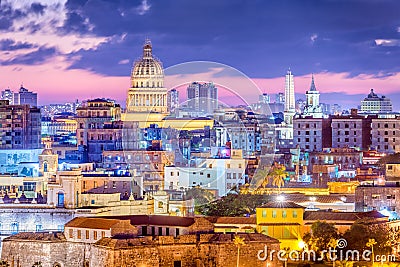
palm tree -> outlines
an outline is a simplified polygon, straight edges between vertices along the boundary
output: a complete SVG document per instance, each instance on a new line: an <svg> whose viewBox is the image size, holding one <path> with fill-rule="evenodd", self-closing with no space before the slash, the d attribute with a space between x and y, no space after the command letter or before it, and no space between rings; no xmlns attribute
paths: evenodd
<svg viewBox="0 0 400 267"><path fill-rule="evenodd" d="M272 185L278 187L279 193L281 188L282 187L283 187L285 183L285 180L284 180L287 176L287 174L285 166L275 163L270 173L270 175L272 178Z"/></svg>
<svg viewBox="0 0 400 267"><path fill-rule="evenodd" d="M238 237L240 236L235 236L234 240L234 244L236 245L238 250L237 251L237 267L239 267L239 262L240 250L240 246L245 245L244 238Z"/></svg>

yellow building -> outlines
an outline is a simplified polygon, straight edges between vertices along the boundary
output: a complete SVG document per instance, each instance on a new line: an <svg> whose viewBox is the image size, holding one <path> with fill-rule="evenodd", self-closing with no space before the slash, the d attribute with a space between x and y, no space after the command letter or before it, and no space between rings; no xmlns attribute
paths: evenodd
<svg viewBox="0 0 400 267"><path fill-rule="evenodd" d="M148 128L151 124L155 124L162 128L171 128L181 130L189 130L202 129L206 126L213 128L214 124L214 120L210 118L203 117L195 118L179 118L167 117L167 114L155 113L125 113L121 115L123 121L134 121L139 123L139 128Z"/></svg>
<svg viewBox="0 0 400 267"><path fill-rule="evenodd" d="M305 207L298 205L293 202L288 202L278 201L268 203L256 209L256 214L257 230L261 233L277 239L281 242L281 248L285 248L289 247L290 249L299 250L303 247L302 235L303 217Z"/></svg>

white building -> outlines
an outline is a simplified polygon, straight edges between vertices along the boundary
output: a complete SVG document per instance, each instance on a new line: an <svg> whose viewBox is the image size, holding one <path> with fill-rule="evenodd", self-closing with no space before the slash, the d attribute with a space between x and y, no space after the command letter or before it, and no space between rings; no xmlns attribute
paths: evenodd
<svg viewBox="0 0 400 267"><path fill-rule="evenodd" d="M392 103L390 99L385 97L385 96L380 97L376 94L374 93L374 89L371 89L370 93L361 103L361 112L366 113L385 113L392 112Z"/></svg>
<svg viewBox="0 0 400 267"><path fill-rule="evenodd" d="M206 83L202 84L194 82L187 87L188 107L194 111L200 112L204 115L212 115L214 111L218 108L218 90L213 83Z"/></svg>
<svg viewBox="0 0 400 267"><path fill-rule="evenodd" d="M22 86L21 86L18 93L14 93L14 99L13 104L18 105L28 104L29 105L32 107L37 107L37 93L34 93L30 91Z"/></svg>
<svg viewBox="0 0 400 267"><path fill-rule="evenodd" d="M314 76L312 74L312 80L310 88L306 93L306 105L304 108L303 114L307 116L311 116L314 118L321 118L323 117L322 108L321 108L319 100L320 100L320 95L319 91L317 91L314 80Z"/></svg>
<svg viewBox="0 0 400 267"><path fill-rule="evenodd" d="M218 196L224 196L233 188L237 185L242 185L246 181L244 176L246 167L246 161L242 158L242 154L240 150L232 150L232 155L230 159L224 159L214 158L207 159L200 167L182 167L168 166L164 168L165 172L164 187L165 190L183 190L189 188L200 186L202 188L210 190L215 190Z"/></svg>
<svg viewBox="0 0 400 267"><path fill-rule="evenodd" d="M295 107L296 103L295 103L294 82L294 78L292 73L289 68L287 72L285 79L285 105L284 110L285 122L290 125L292 124L292 120L294 115L295 115Z"/></svg>

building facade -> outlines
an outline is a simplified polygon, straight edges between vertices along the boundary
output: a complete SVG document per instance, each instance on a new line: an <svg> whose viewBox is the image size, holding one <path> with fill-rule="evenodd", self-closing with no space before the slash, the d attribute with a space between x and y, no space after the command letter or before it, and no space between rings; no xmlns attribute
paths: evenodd
<svg viewBox="0 0 400 267"><path fill-rule="evenodd" d="M332 143L332 136L331 119L318 118L308 117L300 117L298 118L294 118L293 123L293 140L294 146L299 148L305 151L321 151L325 148L331 147Z"/></svg>
<svg viewBox="0 0 400 267"><path fill-rule="evenodd" d="M96 99L92 100L89 100L77 109L77 114L76 118L77 124L77 145L84 146L87 148L88 158L89 162L94 162L99 163L102 159L102 152L105 150L122 150L123 146L123 124L120 120L121 112L120 106L112 101L103 99Z"/></svg>
<svg viewBox="0 0 400 267"><path fill-rule="evenodd" d="M292 73L289 68L285 77L285 93L284 97L285 101L284 110L284 116L285 118L284 121L291 126L293 117L295 114L296 103L295 103L294 82L294 78Z"/></svg>
<svg viewBox="0 0 400 267"><path fill-rule="evenodd" d="M323 116L322 109L319 101L320 97L320 95L319 91L317 91L314 80L314 76L312 74L312 80L310 88L306 93L306 104L303 111L303 114L307 116L311 116L315 118L322 118Z"/></svg>
<svg viewBox="0 0 400 267"><path fill-rule="evenodd" d="M40 109L26 105L9 105L7 100L0 100L0 135L1 139L0 144L0 149L36 149L41 148L41 120Z"/></svg>
<svg viewBox="0 0 400 267"><path fill-rule="evenodd" d="M378 115L378 118L372 118L371 125L371 148L379 152L388 153L396 153L400 152L400 118L393 115L389 116Z"/></svg>
<svg viewBox="0 0 400 267"><path fill-rule="evenodd" d="M366 113L388 113L392 112L392 103L390 99L385 97L385 96L380 97L376 94L374 93L374 89L371 89L370 93L368 95L361 103L361 112Z"/></svg>
<svg viewBox="0 0 400 267"><path fill-rule="evenodd" d="M371 144L371 117L358 115L356 110L352 110L351 115L333 116L332 119L332 147L336 148L351 147L356 147L367 150Z"/></svg>
<svg viewBox="0 0 400 267"><path fill-rule="evenodd" d="M168 113L167 90L164 86L164 70L161 61L152 55L152 43L147 39L143 47L143 56L133 64L131 76L131 86L128 91L128 95L126 105L126 109L128 113L148 113L152 112L163 113Z"/></svg>
<svg viewBox="0 0 400 267"><path fill-rule="evenodd" d="M13 104L20 105L26 104L30 106L31 107L37 107L37 93L32 92L22 86L21 86L18 93L14 93L14 99Z"/></svg>
<svg viewBox="0 0 400 267"><path fill-rule="evenodd" d="M214 111L218 108L218 90L213 83L206 83L202 84L197 82L194 82L188 86L187 91L187 98L188 96L187 104L189 109L196 112L200 112L203 115L212 115Z"/></svg>

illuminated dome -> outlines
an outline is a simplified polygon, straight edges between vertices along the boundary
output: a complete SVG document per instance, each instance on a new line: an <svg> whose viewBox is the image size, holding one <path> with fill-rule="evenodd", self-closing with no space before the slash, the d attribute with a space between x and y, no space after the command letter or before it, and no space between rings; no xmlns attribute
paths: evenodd
<svg viewBox="0 0 400 267"><path fill-rule="evenodd" d="M143 57L136 61L135 62L132 69L131 80L131 88L163 88L163 82L164 74L163 67L161 61L156 58L152 55L152 46L151 41L147 39L143 47Z"/></svg>
<svg viewBox="0 0 400 267"><path fill-rule="evenodd" d="M128 91L128 95L126 105L126 111L129 113L135 112L144 113L168 113L167 98L167 90L164 86L164 73L161 61L156 58L152 55L152 45L150 40L146 40L143 49L143 56L133 64L131 76L131 86Z"/></svg>

